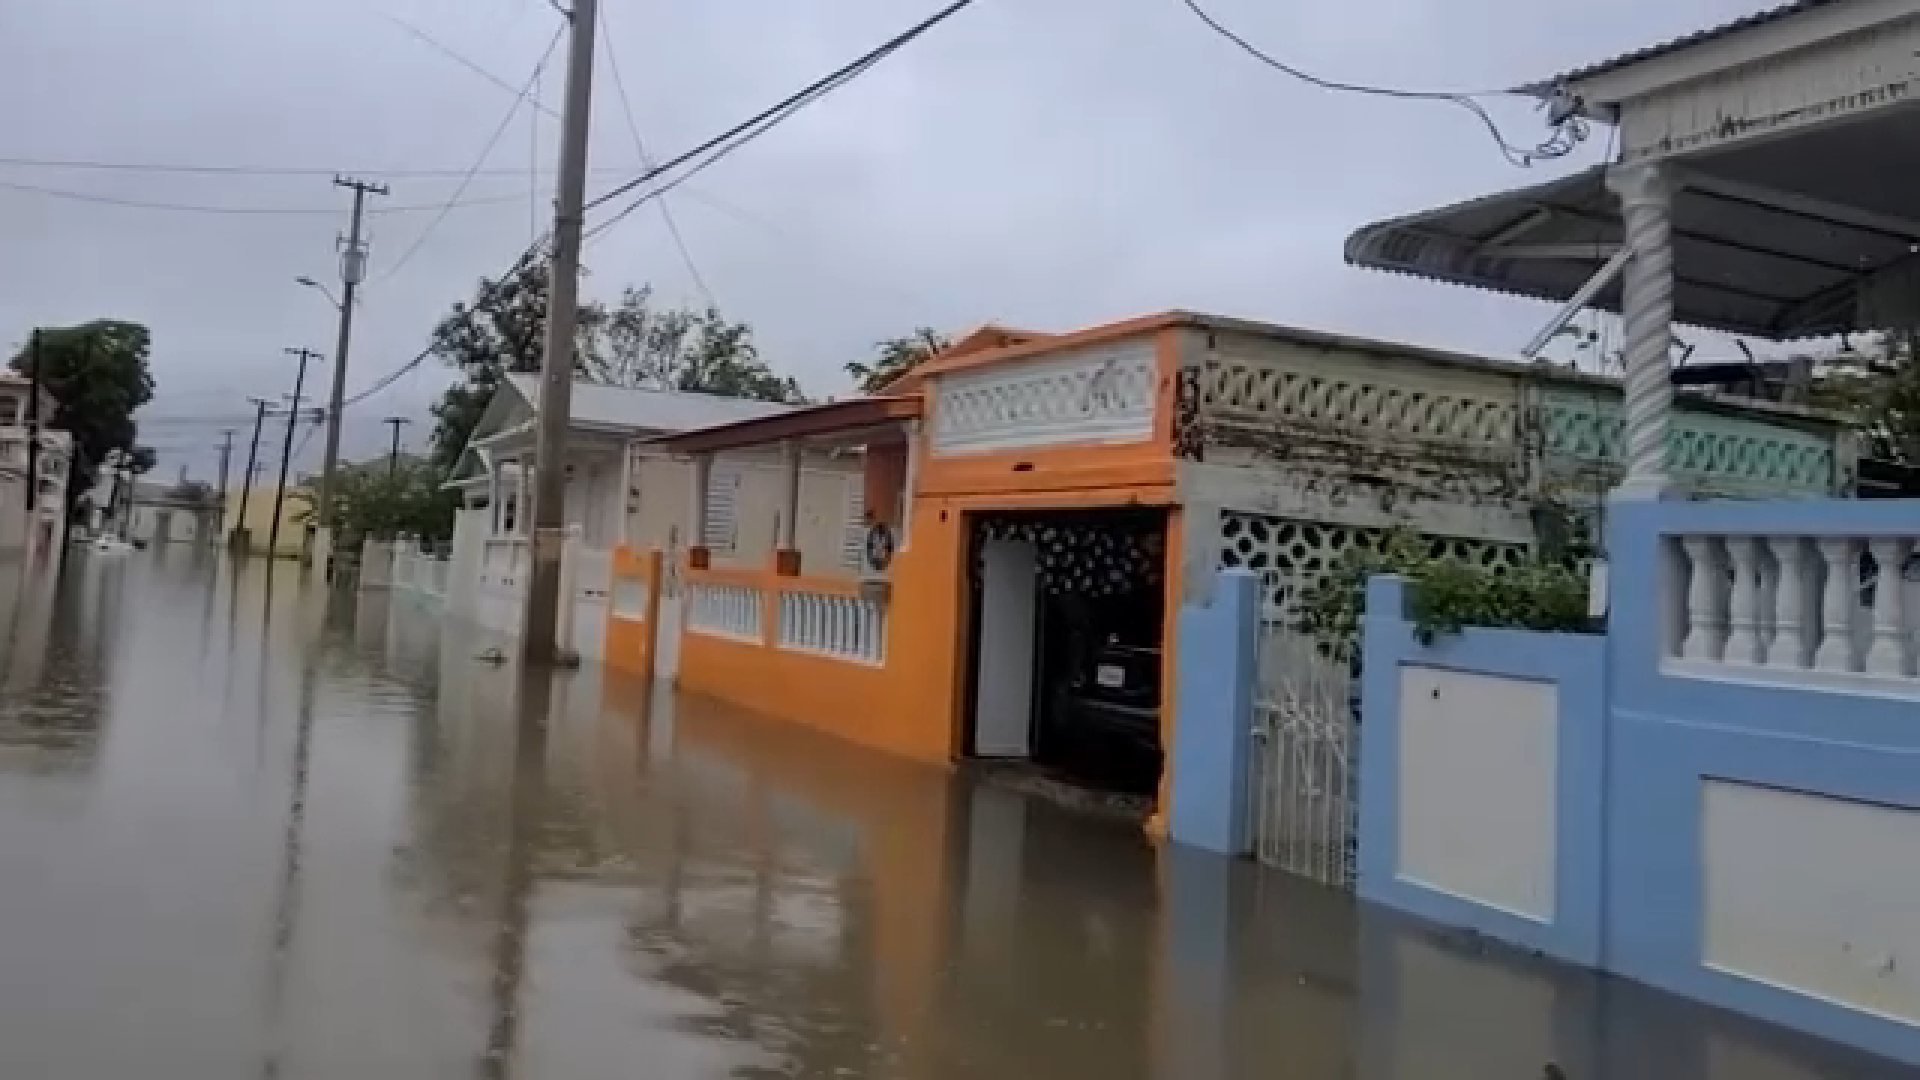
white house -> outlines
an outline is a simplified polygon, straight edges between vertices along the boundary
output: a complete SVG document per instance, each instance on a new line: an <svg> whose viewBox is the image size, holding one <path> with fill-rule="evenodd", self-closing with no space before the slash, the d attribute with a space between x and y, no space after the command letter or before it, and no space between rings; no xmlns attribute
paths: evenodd
<svg viewBox="0 0 1920 1080"><path fill-rule="evenodd" d="M576 381L572 393L567 468L566 522L578 531L567 558L568 592L576 599L572 646L584 655L598 657L604 632L613 548L623 541L627 511L640 497L629 469L629 446L636 441L760 417L787 410L792 406L706 394L631 388ZM495 633L517 634L530 563L532 493L539 387L537 374L508 374L476 426L448 484L464 493L455 528L446 589L448 609Z"/></svg>
<svg viewBox="0 0 1920 1080"><path fill-rule="evenodd" d="M14 372L0 370L0 558L28 557L37 559L57 550L64 541L66 493L72 453L70 436L65 432L41 427L37 478L28 477L31 430L28 425L30 381ZM51 394L41 392L40 413L43 423L51 418L55 404ZM29 513L28 484L38 484L34 511Z"/></svg>

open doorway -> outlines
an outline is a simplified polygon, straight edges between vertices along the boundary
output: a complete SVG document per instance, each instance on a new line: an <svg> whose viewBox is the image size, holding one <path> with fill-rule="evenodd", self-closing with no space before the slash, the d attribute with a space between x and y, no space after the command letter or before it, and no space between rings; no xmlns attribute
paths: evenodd
<svg viewBox="0 0 1920 1080"><path fill-rule="evenodd" d="M1166 633L1164 595L1167 514L1163 508L1125 508L978 515L971 521L968 756L1004 762L1023 762L1051 781L1081 789L1145 798L1157 792L1164 754L1161 739L1161 659Z"/></svg>

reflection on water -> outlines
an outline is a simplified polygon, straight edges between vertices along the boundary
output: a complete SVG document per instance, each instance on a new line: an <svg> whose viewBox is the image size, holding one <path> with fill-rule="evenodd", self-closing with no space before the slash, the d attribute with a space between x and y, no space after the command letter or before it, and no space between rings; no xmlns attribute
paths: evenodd
<svg viewBox="0 0 1920 1080"><path fill-rule="evenodd" d="M57 584L0 580L0 1076L455 1077L1180 1078L1765 1078L1888 1077L1891 1068L1734 1018L1398 920L1360 913L1343 897L1209 856L1152 850L1128 826L1095 819L593 672L534 677L475 659L480 646L426 612L324 602L285 567L229 573L218 558L179 550L69 567Z"/></svg>

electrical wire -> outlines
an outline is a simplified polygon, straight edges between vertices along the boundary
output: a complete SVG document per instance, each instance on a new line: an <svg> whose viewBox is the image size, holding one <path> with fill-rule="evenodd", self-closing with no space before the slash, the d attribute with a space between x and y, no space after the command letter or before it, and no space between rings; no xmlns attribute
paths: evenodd
<svg viewBox="0 0 1920 1080"><path fill-rule="evenodd" d="M1570 115L1553 124L1553 134L1539 145L1529 149L1519 148L1508 140L1486 108L1474 98L1500 96L1506 94L1477 94L1399 89L1323 78L1277 59L1226 26L1194 0L1180 0L1184 6L1214 32L1264 64L1302 82L1327 90L1402 100L1431 101L1452 104L1473 114L1484 126L1504 157L1517 167L1527 167L1539 160L1549 160L1566 156L1587 136L1588 129L1586 120Z"/></svg>
<svg viewBox="0 0 1920 1080"><path fill-rule="evenodd" d="M521 91L501 77L434 37L418 26L388 12L377 12L381 17L401 30L466 69L510 94L521 95ZM530 107L551 117L558 118L560 114L542 101L536 92L529 100Z"/></svg>
<svg viewBox="0 0 1920 1080"><path fill-rule="evenodd" d="M819 79L767 109L689 151L618 186L587 203L588 211L620 198L691 161L701 159L693 168L651 192L644 192L623 209L591 230L588 237L602 235L648 200L661 196L840 86L845 85L899 49L971 5L975 0L956 0L852 62Z"/></svg>
<svg viewBox="0 0 1920 1080"><path fill-rule="evenodd" d="M378 280L383 282L391 279L401 271L421 249L445 220L453 205L465 192L477 173L485 164L510 126L522 103L528 100L533 88L564 35L566 28L562 27L556 31L527 81L492 134L468 173L463 177L441 211L394 264L385 269Z"/></svg>
<svg viewBox="0 0 1920 1080"><path fill-rule="evenodd" d="M301 166L255 166L220 164L168 164L72 159L51 159L20 157L0 157L0 167L58 170L122 172L244 178L285 178L330 177L344 174L367 173L400 178L455 178L469 176L525 176L527 171L518 167L473 169L469 167L450 168L357 168L347 169ZM589 171L596 174L632 174L631 166L597 166ZM554 172L553 168L541 168L543 174Z"/></svg>
<svg viewBox="0 0 1920 1080"><path fill-rule="evenodd" d="M409 373L415 370L433 354L433 347L429 345L393 371L377 380L365 389L343 399L342 412L384 391ZM493 283L496 290L525 269L546 246L548 237L542 236L529 245L516 259L509 269ZM478 300L473 308L481 308L492 299L489 295Z"/></svg>
<svg viewBox="0 0 1920 1080"><path fill-rule="evenodd" d="M957 0L857 59L734 127L665 163L657 165L587 203L586 210L604 205L706 154L697 166L657 190L646 192L613 217L595 227L590 235L600 235L649 199L662 195L812 102L853 79L894 52L971 5L975 0ZM343 401L343 410L377 395L423 363L432 353L431 345L371 385ZM495 283L497 287L522 271L546 247L548 238L543 236L531 243ZM485 299L475 304L484 307Z"/></svg>
<svg viewBox="0 0 1920 1080"><path fill-rule="evenodd" d="M630 95L627 90L612 37L612 31L607 9L602 9L601 16L605 32L602 36L610 70L628 129L643 167L651 169L657 166L648 150L640 131ZM710 309L717 307L713 294L695 262L668 202L661 198L658 205L663 221L692 281L705 300Z"/></svg>
<svg viewBox="0 0 1920 1080"><path fill-rule="evenodd" d="M332 216L338 211L332 208L256 207L187 203L127 198L10 181L0 181L0 190L36 195L65 200L134 209L218 215L247 216ZM383 207L374 212L382 215L411 212L448 210L518 201L527 197L523 192L508 196L489 196L444 203L420 204Z"/></svg>

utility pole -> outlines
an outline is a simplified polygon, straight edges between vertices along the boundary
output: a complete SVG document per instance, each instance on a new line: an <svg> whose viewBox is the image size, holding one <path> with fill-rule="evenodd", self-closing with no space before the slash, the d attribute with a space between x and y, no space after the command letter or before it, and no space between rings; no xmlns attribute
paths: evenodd
<svg viewBox="0 0 1920 1080"><path fill-rule="evenodd" d="M282 351L297 358L298 364L294 390L290 398L282 455L269 535L268 556L270 560L277 557L277 542L280 529L294 431L298 424L300 403L303 399L304 378L309 360L320 358L320 354L305 348L287 348Z"/></svg>
<svg viewBox="0 0 1920 1080"><path fill-rule="evenodd" d="M386 195L389 189L384 185L353 178L336 176L334 185L354 191L349 235L345 241L341 259L343 295L339 308L339 324L330 397L326 413L326 430L322 472L318 493L318 509L314 553L316 566L324 575L331 556L331 525L332 491L337 471L346 376L350 347L353 314L358 286L365 278L366 247L363 241L363 219L367 194Z"/></svg>
<svg viewBox="0 0 1920 1080"><path fill-rule="evenodd" d="M402 416L389 416L381 422L391 426L392 432L389 466L389 478L397 473L397 464L400 446L401 428L411 422L409 418Z"/></svg>
<svg viewBox="0 0 1920 1080"><path fill-rule="evenodd" d="M269 401L263 398L254 397L249 399L256 405L256 419L252 435L239 505L238 518L229 539L238 554L245 555L250 542L243 545L243 536L247 531L247 521L248 505L253 478L257 470L256 462L262 428Z"/></svg>
<svg viewBox="0 0 1920 1080"><path fill-rule="evenodd" d="M29 348L30 368L26 419L28 430L27 456L26 507L29 514L28 528L30 536L35 535L32 514L37 509L39 485L39 467L41 424L40 410L42 357L40 331L36 328L31 335Z"/></svg>
<svg viewBox="0 0 1920 1080"><path fill-rule="evenodd" d="M577 315L579 266L588 162L588 133L598 0L572 0L571 37L563 116L542 382L537 416L532 563L521 641L523 659L531 665L559 663L557 631L565 523L565 458L567 449Z"/></svg>
<svg viewBox="0 0 1920 1080"><path fill-rule="evenodd" d="M213 535L217 537L225 534L225 509L230 480L230 466L236 429L226 429L222 431L223 439L219 459L216 513L216 523ZM205 527L204 513L198 527Z"/></svg>

